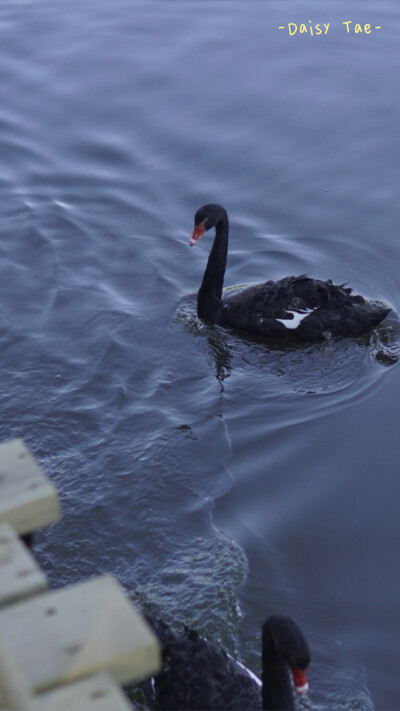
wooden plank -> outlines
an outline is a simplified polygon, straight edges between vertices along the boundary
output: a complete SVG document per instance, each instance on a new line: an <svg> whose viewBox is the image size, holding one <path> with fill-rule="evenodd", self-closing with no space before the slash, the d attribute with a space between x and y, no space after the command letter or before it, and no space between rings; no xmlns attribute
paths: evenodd
<svg viewBox="0 0 400 711"><path fill-rule="evenodd" d="M3 640L0 635L0 708L6 707L9 711L33 711L31 704L31 694L21 671L8 649L4 645Z"/></svg>
<svg viewBox="0 0 400 711"><path fill-rule="evenodd" d="M121 689L108 674L101 673L75 683L60 687L56 690L39 695L35 697L37 707L41 711L132 711L133 707Z"/></svg>
<svg viewBox="0 0 400 711"><path fill-rule="evenodd" d="M54 487L41 470L21 439L14 439L0 445L0 522L9 522L21 535L60 520L60 512L57 493Z"/></svg>
<svg viewBox="0 0 400 711"><path fill-rule="evenodd" d="M111 576L102 576L63 589L49 592L0 610L0 630L5 644L26 678L29 687L38 692L101 671L109 671L117 682L122 684L134 681L154 673L159 669L160 663L159 643L153 632L135 609L121 586Z"/></svg>
<svg viewBox="0 0 400 711"><path fill-rule="evenodd" d="M47 589L47 581L46 577L33 557L12 527L7 524L0 524L0 607L20 599L42 592Z"/></svg>

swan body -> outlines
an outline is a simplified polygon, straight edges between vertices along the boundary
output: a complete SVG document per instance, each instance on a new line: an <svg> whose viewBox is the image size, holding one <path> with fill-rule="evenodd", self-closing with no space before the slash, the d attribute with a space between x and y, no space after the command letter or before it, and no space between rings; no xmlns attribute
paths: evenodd
<svg viewBox="0 0 400 711"><path fill-rule="evenodd" d="M250 671L215 643L202 637L194 631L186 627L181 635L177 636L162 620L148 619L161 642L163 659L163 669L159 675L141 685L149 708L159 711L164 709L170 711L221 711L252 711L256 709L283 711L295 708L292 687L289 677L289 669L292 673L293 683L299 693L306 693L308 687L305 671L310 661L310 655L307 643L297 624L289 617L277 615L271 617L264 623L262 631L262 682Z"/></svg>
<svg viewBox="0 0 400 711"><path fill-rule="evenodd" d="M373 329L386 317L392 308L378 301L367 300L344 285L334 285L331 280L323 281L303 275L286 277L277 281L269 281L235 290L227 294L222 294L227 257L229 224L227 213L220 204L208 204L196 211L194 231L189 245L194 245L206 231L215 226L215 237L197 299L197 311L199 318L208 323L239 329L257 335L276 338L295 339L307 341L338 336L359 336Z"/></svg>

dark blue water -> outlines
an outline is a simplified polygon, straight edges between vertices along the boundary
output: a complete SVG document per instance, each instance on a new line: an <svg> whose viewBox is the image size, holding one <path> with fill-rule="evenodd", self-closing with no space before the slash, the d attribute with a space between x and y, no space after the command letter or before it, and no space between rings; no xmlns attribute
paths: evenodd
<svg viewBox="0 0 400 711"><path fill-rule="evenodd" d="M398 82L400 9L396 3L149 2L3 3L0 7L0 238L1 440L22 435L61 493L63 522L37 535L37 555L55 587L101 572L113 572L142 607L188 623L219 639L259 673L260 624L272 612L290 613L301 623L312 649L310 704L315 708L399 709L398 662L400 571L398 563L400 479L398 475L399 330L396 317L368 338L284 349L201 326L195 318L193 294L200 283L211 241L189 248L195 210L205 202L220 201L229 211L231 230L226 286L301 273L348 283L368 297L383 299L400 310L398 212L400 117ZM331 22L327 36L290 35L278 26ZM382 26L368 34L346 34L344 20Z"/></svg>

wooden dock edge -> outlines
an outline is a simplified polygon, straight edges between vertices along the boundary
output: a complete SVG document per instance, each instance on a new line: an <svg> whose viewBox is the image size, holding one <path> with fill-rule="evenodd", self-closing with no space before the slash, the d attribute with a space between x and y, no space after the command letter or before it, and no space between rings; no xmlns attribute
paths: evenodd
<svg viewBox="0 0 400 711"><path fill-rule="evenodd" d="M21 438L0 444L0 711L130 711L133 707L119 685L137 682L159 671L161 664L160 644L153 631L137 610L118 581L107 574L49 592L46 577L19 536L59 521L61 515L57 491L41 470Z"/></svg>

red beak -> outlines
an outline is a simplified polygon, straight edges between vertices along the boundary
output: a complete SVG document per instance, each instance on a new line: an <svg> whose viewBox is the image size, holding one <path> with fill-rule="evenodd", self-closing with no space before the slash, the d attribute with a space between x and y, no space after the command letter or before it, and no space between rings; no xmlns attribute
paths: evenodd
<svg viewBox="0 0 400 711"><path fill-rule="evenodd" d="M292 669L292 675L295 688L298 693L303 694L307 693L309 687L305 671L297 668Z"/></svg>
<svg viewBox="0 0 400 711"><path fill-rule="evenodd" d="M189 243L191 247L192 246L197 242L204 233L205 232L204 223L203 221L196 226L195 226L192 237Z"/></svg>

